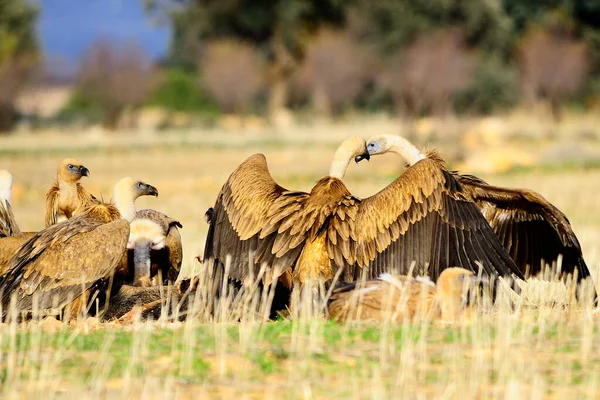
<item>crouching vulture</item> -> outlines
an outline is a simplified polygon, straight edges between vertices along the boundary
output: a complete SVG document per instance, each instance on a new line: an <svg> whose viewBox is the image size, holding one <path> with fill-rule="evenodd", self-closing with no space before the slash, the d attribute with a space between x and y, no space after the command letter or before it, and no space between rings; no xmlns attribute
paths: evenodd
<svg viewBox="0 0 600 400"><path fill-rule="evenodd" d="M464 175L452 170L451 175L456 184L456 189L466 201L474 203L487 221L508 253L526 278L539 274L546 263L550 264L562 256L561 272L571 274L576 272L578 282L591 276L584 260L579 242L566 216L556 207L539 194L529 189L516 189L493 186L472 175ZM394 135L378 135L369 139L367 145L368 152L364 158L389 152L398 153L410 166L403 176L419 166L431 156L422 153L404 138ZM423 183L428 177L420 177Z"/></svg>
<svg viewBox="0 0 600 400"><path fill-rule="evenodd" d="M463 312L472 298L471 292L478 287L482 280L471 271L458 267L452 267L442 270L436 285L427 277L412 277L404 275L396 276L387 273L383 274L377 279L358 282L340 284L333 291L328 301L329 316L336 321L363 320L401 322L405 319L422 318L440 318L446 321L455 321L461 319Z"/></svg>
<svg viewBox="0 0 600 400"><path fill-rule="evenodd" d="M116 269L125 252L129 236L130 222L136 214L131 215L131 208L135 209L134 201L141 195L153 195L156 191L155 187L125 177L114 186L114 204L100 203L88 205L81 215L43 229L24 243L8 261L5 274L0 279L0 289L2 293L3 316L6 316L11 299L14 296L17 311L27 311L36 306L40 309L61 309L71 302L76 303L75 315L86 305L87 299L94 298L96 293L105 300L106 295L110 292L112 280L118 285L123 279Z"/></svg>
<svg viewBox="0 0 600 400"><path fill-rule="evenodd" d="M39 232L26 242L8 262L8 271L0 280L2 295L3 312L5 317L12 296L15 296L17 311L31 310L34 305L42 309L52 308L60 309L101 280L109 278L126 247L129 230L129 222L121 218L118 208L110 204L97 204L89 207L79 216L59 224L53 225Z"/></svg>
<svg viewBox="0 0 600 400"><path fill-rule="evenodd" d="M178 228L182 227L181 223L156 210L148 209L137 211L132 202L123 212L127 214L127 218L132 222L126 251L119 265L118 270L125 278L126 284L143 287L164 283L173 282L177 279L182 261L182 243ZM158 191L155 187L127 178L130 192L122 195L127 199L139 195L150 195L158 197Z"/></svg>
<svg viewBox="0 0 600 400"><path fill-rule="evenodd" d="M478 261L483 266L482 274L523 277L476 206L465 199L455 178L436 154L432 154L380 192L363 200L352 195L342 181L350 161L366 155L366 141L355 137L344 141L335 153L329 175L319 180L309 193L287 190L276 183L269 173L265 157L260 154L252 155L234 171L219 193L211 216L204 256L205 266L222 269L229 258L229 278L241 283L249 276L257 276L262 263L269 267L269 284L291 269L294 284L302 284L309 280L330 281L341 268L340 278L345 281L356 280L364 269L368 278L374 278L385 272L407 273L415 260L417 274L428 275L435 281L443 270L451 265L461 265L471 271L479 271Z"/></svg>
<svg viewBox="0 0 600 400"><path fill-rule="evenodd" d="M128 241L127 262L131 277L132 284L136 286L155 286L161 283L173 283L177 279L183 259L181 238L178 228L182 228L181 223L156 210L145 209L137 212L135 218L131 224L130 236Z"/></svg>

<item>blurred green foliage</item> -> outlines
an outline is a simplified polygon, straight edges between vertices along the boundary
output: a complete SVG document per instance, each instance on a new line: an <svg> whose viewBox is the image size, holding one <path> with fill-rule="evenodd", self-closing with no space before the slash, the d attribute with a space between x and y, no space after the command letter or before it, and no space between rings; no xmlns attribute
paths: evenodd
<svg viewBox="0 0 600 400"><path fill-rule="evenodd" d="M215 115L219 113L218 107L201 87L197 74L181 68L170 68L165 71L160 83L151 96L147 104L164 108L165 110L177 112L189 112L208 115Z"/></svg>
<svg viewBox="0 0 600 400"><path fill-rule="evenodd" d="M600 102L600 0L341 0L144 0L148 14L159 15L171 25L171 48L166 60L162 60L162 78L142 105L159 107L173 114L181 112L197 115L200 119L213 121L222 111L215 100L226 91L236 94L247 76L228 67L235 63L232 57L208 68L208 50L215 42L230 41L248 47L260 62L260 78L265 87L252 96L246 111L268 114L285 106L295 110L312 106L312 110L339 97L352 82L344 80L325 92L313 82L333 82L335 77L344 76L338 66L363 65L364 70L354 83L360 92L347 101L337 99L345 110L402 112L403 107L416 114L456 112L461 114L480 115L514 107L524 100L548 100L571 107L587 107ZM571 54L573 48L581 48L585 55L582 59L557 69L562 81L572 79L574 90L552 93L552 86L531 78L531 71L540 76L549 72L542 61L525 65L523 49L529 45L529 54L543 54L533 59L561 59L558 49L551 58L538 43L530 39L533 30L545 32L564 44L563 54ZM79 91L63 111L61 118L97 121L100 107ZM349 40L345 50L334 43L318 54L314 46L323 30L344 35ZM442 38L456 34L456 44L444 46ZM411 111L411 104L424 99L426 94L435 101L427 100ZM456 87L442 89L444 82L457 82ZM2 34L2 0L0 0L0 38ZM433 80L418 74L435 75L437 84L432 84ZM209 86L202 77L211 76Z"/></svg>
<svg viewBox="0 0 600 400"><path fill-rule="evenodd" d="M0 0L0 132L10 131L17 119L17 113L14 104L16 98L24 86L27 80L35 69L39 60L37 39L35 26L38 14L38 9L31 2L23 0Z"/></svg>
<svg viewBox="0 0 600 400"><path fill-rule="evenodd" d="M172 40L170 62L192 68L203 55L203 47L212 40L231 39L252 44L267 62L270 84L274 87L279 81L292 82L301 69L311 43L320 29L333 27L347 31L358 44L365 44L375 51L378 62L373 65L373 71L361 94L354 100L354 106L364 110L394 109L388 93L378 77L392 58L406 49L420 37L437 32L449 32L458 30L463 34L465 49L476 58L476 65L468 85L456 95L453 100L453 109L460 113L488 114L499 108L511 108L523 99L520 50L528 28L534 25L553 31L560 26L561 34L583 42L588 50L591 76L588 82L596 82L600 74L600 0L377 0L353 0L344 2L339 0L230 0L153 0L145 2L149 13L163 12L172 25ZM182 75L170 82L171 88L155 93L155 98L164 97L178 109L185 110L188 104L206 104L204 94L195 91L202 97L192 101L193 94L185 88L175 89L179 84L186 86ZM583 105L586 98L597 95L597 84L587 86L577 95L562 100L571 102L578 101ZM297 96L279 94L278 99L285 105L298 105ZM173 95L174 91L182 94L180 99ZM265 104L272 101L266 96Z"/></svg>
<svg viewBox="0 0 600 400"><path fill-rule="evenodd" d="M104 111L101 103L90 98L84 94L78 91L74 91L66 105L64 106L54 118L56 122L69 124L82 123L100 123L102 120L104 115Z"/></svg>
<svg viewBox="0 0 600 400"><path fill-rule="evenodd" d="M480 56L472 80L468 88L456 97L455 107L458 112L464 112L476 114L489 114L499 108L508 109L518 104L520 96L520 85L518 69L515 65L503 62L498 55Z"/></svg>

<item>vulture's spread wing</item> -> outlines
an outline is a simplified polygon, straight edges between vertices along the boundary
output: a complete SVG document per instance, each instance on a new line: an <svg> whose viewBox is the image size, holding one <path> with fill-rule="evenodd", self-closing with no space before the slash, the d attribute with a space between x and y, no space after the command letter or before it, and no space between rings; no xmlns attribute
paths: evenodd
<svg viewBox="0 0 600 400"><path fill-rule="evenodd" d="M294 263L301 250L300 242L304 239L305 232L297 231L297 226L288 223L289 217L302 208L302 204L309 194L298 192L288 192L274 181L268 170L265 157L261 154L255 154L242 163L232 174L219 193L211 217L204 255L204 262L215 268L224 266L229 256L229 276L242 283L250 274L257 276L261 263L273 268L277 275L281 273Z"/></svg>
<svg viewBox="0 0 600 400"><path fill-rule="evenodd" d="M431 153L427 158L418 162L382 191L360 203L352 234L356 241L356 257L358 266L367 268L368 277L375 277L384 272L408 274L412 261L416 262L415 274L429 275L434 281L443 269L453 266L460 266L477 273L481 264L485 275L515 276L522 278L522 274L510 257L475 204L464 197L460 184L445 168L442 159Z"/></svg>
<svg viewBox="0 0 600 400"><path fill-rule="evenodd" d="M590 273L584 260L579 242L566 216L557 208L539 194L530 190L503 188L489 185L480 179L473 176L456 174L461 184L476 203L511 257L522 271L528 276L534 275L541 271L541 266L545 263L550 264L562 255L562 271L572 273L577 269L579 280L589 277Z"/></svg>

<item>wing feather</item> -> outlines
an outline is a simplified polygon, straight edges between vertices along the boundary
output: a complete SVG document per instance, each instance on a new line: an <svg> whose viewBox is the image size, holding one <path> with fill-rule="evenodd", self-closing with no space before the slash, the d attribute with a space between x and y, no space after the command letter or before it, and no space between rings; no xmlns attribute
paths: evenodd
<svg viewBox="0 0 600 400"><path fill-rule="evenodd" d="M528 271L527 276L535 275L540 272L542 263L552 263L562 254L562 271L572 273L577 270L579 280L589 277L590 272L583 258L580 244L566 216L556 207L539 194L530 190L505 188L489 185L479 178L469 175L462 175L454 173L469 196L476 203L505 248L518 266L523 271Z"/></svg>
<svg viewBox="0 0 600 400"><path fill-rule="evenodd" d="M9 272L0 281L0 285L3 289L3 303L8 305L12 292L17 295L18 309L27 309L31 307L34 293L39 295L40 308L48 308L56 299L59 307L64 306L66 301L74 298L89 288L97 281L110 275L120 260L125 250L129 233L129 222L122 219L105 224L91 221L84 215L60 224L54 225L38 233L25 243L9 262Z"/></svg>
<svg viewBox="0 0 600 400"><path fill-rule="evenodd" d="M295 216L308 195L302 192L289 192L274 181L268 170L265 157L261 154L255 154L242 163L231 175L219 194L215 204L205 247L204 260L212 268L222 268L230 256L229 277L241 283L251 274L256 277L262 263L282 272L292 265L299 255L299 245L305 237L301 234L297 235L291 233L289 228L299 221ZM281 233L283 224L287 228Z"/></svg>
<svg viewBox="0 0 600 400"><path fill-rule="evenodd" d="M367 276L372 279L383 272L408 273L412 263L416 263L416 273L430 275L435 281L443 269L452 266L460 266L475 272L479 270L478 262L484 265L484 272L489 275L518 276L522 275L475 204L466 198L459 183L445 168L442 160L432 153L428 158L420 161L380 192L364 200L357 205L357 216L352 226L354 230L350 236L356 239L356 258L359 267L367 267Z"/></svg>
<svg viewBox="0 0 600 400"><path fill-rule="evenodd" d="M7 199L3 205L1 200L0 202L0 238L11 237L15 237L22 236L22 233L15 219L14 215L12 211L12 207L9 201Z"/></svg>
<svg viewBox="0 0 600 400"><path fill-rule="evenodd" d="M45 226L47 227L55 224L58 222L59 204L59 188L56 182L49 190L46 195L45 216Z"/></svg>

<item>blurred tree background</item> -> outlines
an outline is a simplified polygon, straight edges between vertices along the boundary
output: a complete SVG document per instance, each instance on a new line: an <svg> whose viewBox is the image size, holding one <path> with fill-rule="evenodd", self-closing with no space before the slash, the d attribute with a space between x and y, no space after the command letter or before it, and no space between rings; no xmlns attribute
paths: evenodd
<svg viewBox="0 0 600 400"><path fill-rule="evenodd" d="M600 93L600 0L265 0L142 0L147 17L171 26L171 40L168 54L163 60L152 60L134 43L98 42L92 45L80 62L73 95L61 116L83 115L109 129L116 129L136 120L129 118L142 107L156 107L168 114L185 113L209 119L219 114L262 115L274 122L282 115L306 111L328 118L339 118L350 112L387 112L409 122L423 116L486 115L518 107L546 105L555 121L559 121L566 107L592 108L597 106ZM0 130L10 129L15 119L14 99L26 82L38 59L35 32L36 9L24 0L1 0L0 5Z"/></svg>
<svg viewBox="0 0 600 400"><path fill-rule="evenodd" d="M39 60L39 52L35 28L37 9L27 2L20 0L0 0L0 133L11 130L16 122L17 114L15 106L15 100L35 70Z"/></svg>

